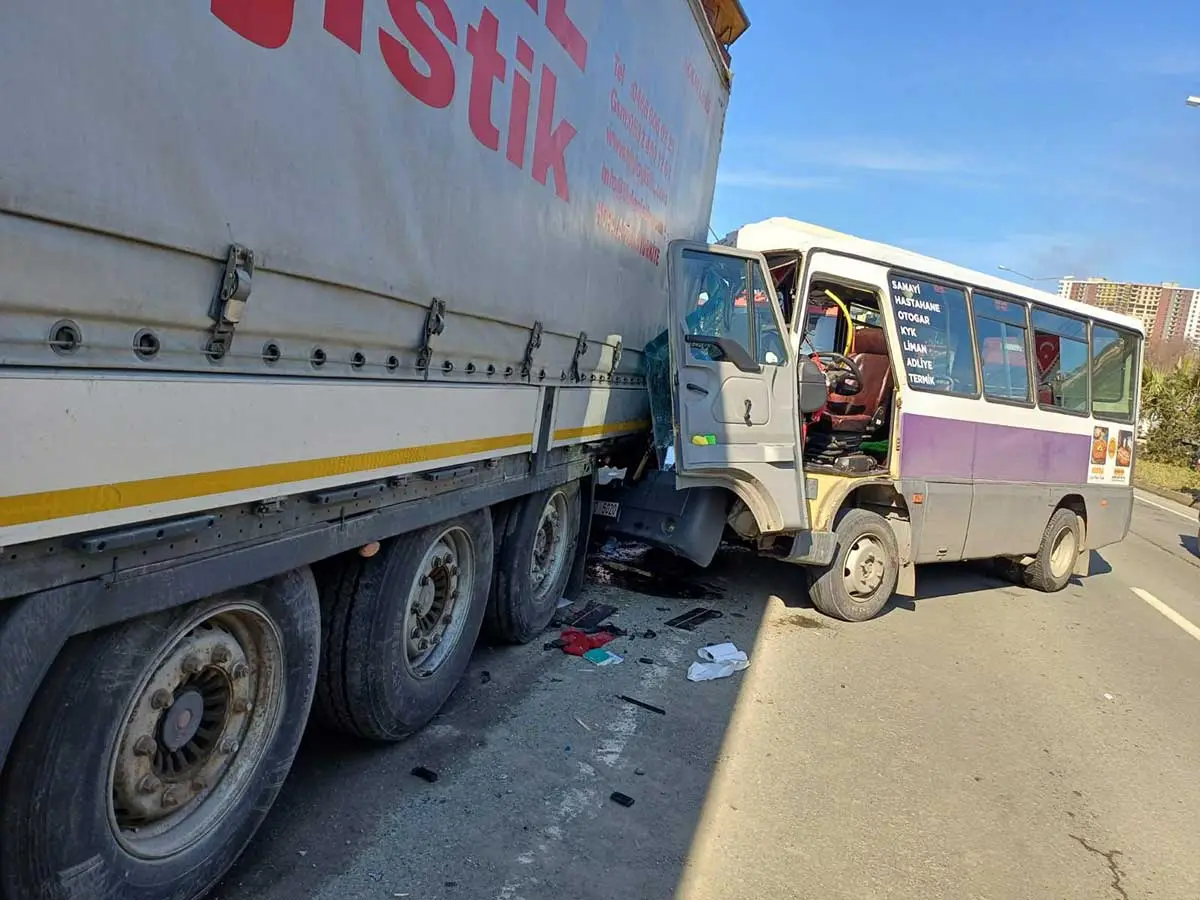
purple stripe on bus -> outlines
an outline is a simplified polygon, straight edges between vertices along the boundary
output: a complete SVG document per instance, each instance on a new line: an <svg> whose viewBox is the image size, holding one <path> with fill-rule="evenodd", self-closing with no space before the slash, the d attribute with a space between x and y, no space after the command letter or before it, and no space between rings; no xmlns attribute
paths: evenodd
<svg viewBox="0 0 1200 900"><path fill-rule="evenodd" d="M1057 433L1025 428L904 414L901 423L900 473L902 477L968 479L1025 483L1060 484L1086 483L1091 439L1086 435Z"/></svg>

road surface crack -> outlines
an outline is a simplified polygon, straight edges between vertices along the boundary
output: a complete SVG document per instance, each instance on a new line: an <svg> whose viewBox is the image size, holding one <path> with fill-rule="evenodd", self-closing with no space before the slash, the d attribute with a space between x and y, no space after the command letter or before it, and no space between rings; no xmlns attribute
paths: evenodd
<svg viewBox="0 0 1200 900"><path fill-rule="evenodd" d="M1083 838L1071 833L1069 836L1076 841L1087 851L1104 859L1108 866L1113 878L1111 886L1123 900L1131 900L1122 882L1125 874L1118 864L1117 857L1123 855L1121 850L1104 851L1092 845Z"/></svg>

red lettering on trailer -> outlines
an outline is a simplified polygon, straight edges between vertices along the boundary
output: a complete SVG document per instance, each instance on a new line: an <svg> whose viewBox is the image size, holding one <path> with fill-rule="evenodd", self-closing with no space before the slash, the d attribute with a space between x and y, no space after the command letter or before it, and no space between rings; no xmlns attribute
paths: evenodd
<svg viewBox="0 0 1200 900"><path fill-rule="evenodd" d="M562 119L552 127L557 87L557 78L547 66L543 65L535 134L532 169L533 179L546 186L549 171L554 173L556 194L563 200L570 201L567 177L565 155L567 146L578 132L568 120Z"/></svg>
<svg viewBox="0 0 1200 900"><path fill-rule="evenodd" d="M498 153L503 141L508 161L522 170L526 167L536 57L531 43L517 35L513 66L500 49L500 19L485 5L476 24L467 27L464 50L470 58L466 123L479 145ZM459 48L459 26L447 0L385 0L397 33L380 27L378 41L383 61L396 81L414 98L435 110L451 107L459 83L455 50ZM567 169L567 152L578 131L570 120L556 111L558 76L543 60L537 86L538 98L529 175L547 188L552 177L554 194L564 201L571 200ZM280 49L289 41L293 27L296 0L211 0L211 13L241 37L265 49ZM525 5L542 19L542 24L580 72L586 71L588 43L567 11L567 0L527 0ZM325 0L323 29L357 54L362 54L366 0ZM508 132L505 136L492 116L497 86L508 83L510 69Z"/></svg>
<svg viewBox="0 0 1200 900"><path fill-rule="evenodd" d="M325 30L340 40L357 53L361 53L363 44L363 28L365 0L327 0L325 8L324 23Z"/></svg>
<svg viewBox="0 0 1200 900"><path fill-rule="evenodd" d="M524 73L514 67L513 74L514 81L511 94L508 137L506 157L516 168L523 168L525 161L532 87L530 79L533 74L535 56L532 47L522 39L518 37L516 57L518 65L524 68Z"/></svg>
<svg viewBox="0 0 1200 900"><path fill-rule="evenodd" d="M211 12L231 29L247 40L267 49L276 49L283 46L290 37L294 18L295 0L211 0Z"/></svg>
<svg viewBox="0 0 1200 900"><path fill-rule="evenodd" d="M388 0L388 7L397 26L429 68L428 74L423 73L415 66L411 51L398 39L381 28L379 32L380 49L386 64L395 78L412 96L433 108L447 108L452 101L455 93L456 76L453 58L438 36L437 31L453 44L458 43L457 25L445 0ZM424 6L432 13L433 24L432 28L421 15L418 6Z"/></svg>
<svg viewBox="0 0 1200 900"><path fill-rule="evenodd" d="M588 44L566 11L566 0L547 0L546 17L547 28L574 62L582 73L586 70Z"/></svg>
<svg viewBox="0 0 1200 900"><path fill-rule="evenodd" d="M471 130L481 144L494 151L500 148L500 131L492 120L493 90L496 82L504 83L508 66L505 57L498 52L499 21L489 8L485 7L481 14L479 24L468 28L466 47L473 60L469 91L469 108L468 117Z"/></svg>

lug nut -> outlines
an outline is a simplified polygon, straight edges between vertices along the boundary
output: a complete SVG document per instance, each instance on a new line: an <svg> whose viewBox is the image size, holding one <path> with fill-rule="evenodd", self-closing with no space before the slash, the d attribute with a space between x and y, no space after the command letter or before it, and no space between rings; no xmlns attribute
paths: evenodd
<svg viewBox="0 0 1200 900"><path fill-rule="evenodd" d="M419 586L423 587L427 586L430 582L428 575L421 575L419 579Z"/></svg>
<svg viewBox="0 0 1200 900"><path fill-rule="evenodd" d="M233 704L233 711L236 713L245 713L249 712L253 709L253 705L249 700L242 698L237 698Z"/></svg>
<svg viewBox="0 0 1200 900"><path fill-rule="evenodd" d="M248 668L245 663L239 662L234 664L234 665L230 671L230 676L235 680L244 678L248 673Z"/></svg>
<svg viewBox="0 0 1200 900"><path fill-rule="evenodd" d="M155 752L157 748L157 743L153 737L145 735L138 738L133 745L133 751L135 755L142 756L152 756Z"/></svg>
<svg viewBox="0 0 1200 900"><path fill-rule="evenodd" d="M173 808L179 804L179 799L173 789L167 789L163 794L161 800L162 805L167 808Z"/></svg>
<svg viewBox="0 0 1200 900"><path fill-rule="evenodd" d="M151 705L154 709L165 709L170 706L173 701L173 694L169 691L165 689L158 689L153 694L150 701Z"/></svg>
<svg viewBox="0 0 1200 900"><path fill-rule="evenodd" d="M198 656L193 654L186 657L183 661L181 666L183 673L191 675L198 674L204 666Z"/></svg>
<svg viewBox="0 0 1200 900"><path fill-rule="evenodd" d="M220 665L227 663L231 657L230 651L224 646L218 645L212 650L211 657L213 663Z"/></svg>
<svg viewBox="0 0 1200 900"><path fill-rule="evenodd" d="M220 746L220 753L227 755L231 755L237 752L239 748L239 745L237 741L231 738L224 739Z"/></svg>
<svg viewBox="0 0 1200 900"><path fill-rule="evenodd" d="M157 778L151 775L146 775L139 781L137 786L140 793L150 794L155 792L162 786Z"/></svg>
<svg viewBox="0 0 1200 900"><path fill-rule="evenodd" d="M208 786L206 780L201 777L195 777L191 783L192 792L199 793L205 790Z"/></svg>
<svg viewBox="0 0 1200 900"><path fill-rule="evenodd" d="M429 641L426 639L422 639L419 643L419 649L423 651L429 649Z"/></svg>
<svg viewBox="0 0 1200 900"><path fill-rule="evenodd" d="M448 572L449 576L454 577L458 576L458 568L455 564L448 567Z"/></svg>

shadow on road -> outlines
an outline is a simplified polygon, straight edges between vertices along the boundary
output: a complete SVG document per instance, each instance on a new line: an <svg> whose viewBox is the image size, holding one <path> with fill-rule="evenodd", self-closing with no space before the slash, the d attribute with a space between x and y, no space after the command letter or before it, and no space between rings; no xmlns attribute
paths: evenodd
<svg viewBox="0 0 1200 900"><path fill-rule="evenodd" d="M583 597L618 606L612 621L634 635L609 644L626 659L619 667L599 668L536 643L522 647L478 646L468 673L442 712L426 729L399 745L372 745L310 727L284 788L261 831L213 896L225 900L291 900L296 897L387 898L395 896L476 900L500 896L610 898L615 881L607 865L616 861L635 878L654 873L648 896L671 896L681 874L744 680L737 677L701 684L688 683L683 676L698 647L729 639L752 652L772 593L807 602L802 573L794 567L767 564L738 547L726 547L706 571L657 553L593 556ZM718 608L723 616L680 633L662 623L697 606ZM667 708L665 717L622 702L621 693ZM441 773L432 785L411 776L416 765ZM635 805L626 809L608 799L614 789L635 797ZM511 888L531 875L541 884ZM641 888L631 882L624 895L634 897ZM570 890L545 893L551 884Z"/></svg>
<svg viewBox="0 0 1200 900"><path fill-rule="evenodd" d="M736 677L700 684L687 682L684 673L700 646L729 639L753 655L774 597L791 610L812 610L803 570L727 545L705 571L656 552L617 547L592 555L584 596L619 608L611 620L634 635L608 645L624 656L624 664L603 669L535 643L521 648L480 646L459 689L430 727L399 745L371 745L311 727L286 784L262 831L213 896L226 900L284 900L316 896L353 900L407 896L434 899L571 896L574 900L672 896L680 882L746 679ZM929 565L918 570L917 597L895 601L883 615L1001 587L1024 591L978 563ZM794 628L798 653L807 641L835 639L846 626L811 611L773 618L770 628ZM684 633L665 626L666 620L700 606L719 609L722 615ZM662 706L665 716L624 703L620 693ZM427 783L409 774L416 765L441 773L437 783ZM636 799L628 809L608 800L615 789ZM1092 573L1112 569L1093 553Z"/></svg>
<svg viewBox="0 0 1200 900"><path fill-rule="evenodd" d="M1200 541L1198 541L1198 534L1195 532L1180 535L1180 545L1188 552L1200 558Z"/></svg>

